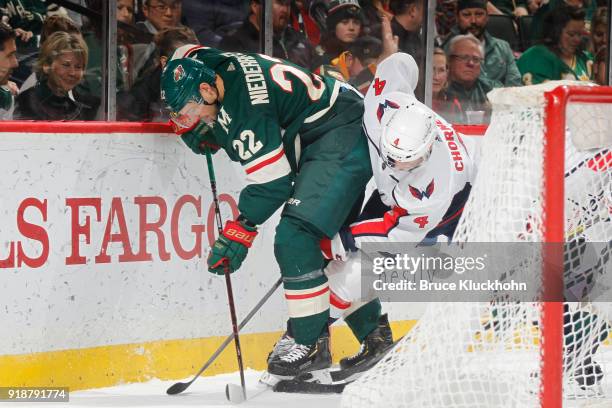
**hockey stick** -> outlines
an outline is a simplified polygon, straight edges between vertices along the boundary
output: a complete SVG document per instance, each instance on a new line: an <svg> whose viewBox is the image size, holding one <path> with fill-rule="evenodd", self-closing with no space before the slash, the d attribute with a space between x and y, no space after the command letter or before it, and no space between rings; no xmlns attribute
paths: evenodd
<svg viewBox="0 0 612 408"><path fill-rule="evenodd" d="M238 366L239 370L243 401L246 400L246 387L244 375L244 368L240 343L238 326L230 274L229 262L226 258L223 263L227 294L235 346ZM205 150L211 190L213 197L215 211L215 215L217 224L218 236L221 236L223 227L216 187L216 180L212 158L211 149L207 147Z"/></svg>
<svg viewBox="0 0 612 408"><path fill-rule="evenodd" d="M227 295L233 334L240 377L242 393L242 401L246 400L246 388L244 374L244 368L240 343L238 326L230 274L229 262L225 258L223 264ZM216 179L212 160L211 149L206 147L205 152L211 189L214 204L218 235L221 236L223 227L216 187Z"/></svg>
<svg viewBox="0 0 612 408"><path fill-rule="evenodd" d="M180 393L187 389L216 359L227 346L234 338L234 333L229 335L194 376L190 382L177 382L166 390L167 394L171 395L175 395ZM247 315L239 325L238 330L243 329L246 325L272 295L281 284L283 278L279 278L278 280Z"/></svg>

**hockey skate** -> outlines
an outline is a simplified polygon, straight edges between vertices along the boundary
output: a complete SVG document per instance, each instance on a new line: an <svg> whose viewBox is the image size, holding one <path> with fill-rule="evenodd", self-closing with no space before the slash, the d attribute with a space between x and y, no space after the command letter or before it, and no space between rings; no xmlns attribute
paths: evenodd
<svg viewBox="0 0 612 408"><path fill-rule="evenodd" d="M296 344L291 332L289 322L287 322L287 330L283 334L280 339L276 342L272 350L269 354L267 360L268 365L273 361L279 358L279 356L286 353ZM271 374L267 371L264 371L259 379L259 382L272 387L277 384L280 380L284 379L288 379L293 378L288 376L275 376Z"/></svg>
<svg viewBox="0 0 612 408"><path fill-rule="evenodd" d="M289 329L289 322L288 324L288 328L283 334L279 340L277 341L272 350L269 354L267 360L268 365L272 360L277 359L279 355L285 354L295 343L295 341Z"/></svg>
<svg viewBox="0 0 612 408"><path fill-rule="evenodd" d="M324 331L313 345L304 345L295 343L287 350L283 353L270 360L268 364L268 372L274 376L284 378L292 378L303 373L312 372L323 370L328 371L332 363L329 345L329 335L328 328Z"/></svg>
<svg viewBox="0 0 612 408"><path fill-rule="evenodd" d="M361 344L360 349L357 354L344 358L340 360L340 366L342 370L352 369L357 369L358 366L364 365L364 369L369 368L370 364L367 363L372 360L376 360L378 356L384 354L393 344L392 334L387 315L386 314L379 317L378 327L368 334Z"/></svg>

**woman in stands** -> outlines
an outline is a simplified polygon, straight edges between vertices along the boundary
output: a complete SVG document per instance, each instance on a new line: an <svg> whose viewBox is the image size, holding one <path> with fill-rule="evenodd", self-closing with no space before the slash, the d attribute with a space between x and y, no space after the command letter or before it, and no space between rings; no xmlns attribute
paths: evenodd
<svg viewBox="0 0 612 408"><path fill-rule="evenodd" d="M543 38L541 43L530 48L522 54L517 63L524 85L537 84L549 80L558 80L565 79L587 81L593 79L593 59L590 53L583 49L583 34L585 30L585 10L564 5L556 8L547 15L544 21Z"/></svg>
<svg viewBox="0 0 612 408"><path fill-rule="evenodd" d="M432 109L437 113L443 116L447 109L448 108L449 100L446 90L448 85L448 73L449 69L448 64L447 57L443 49L437 47L434 49L433 60L432 91Z"/></svg>
<svg viewBox="0 0 612 408"><path fill-rule="evenodd" d="M87 108L83 103L76 101L72 90L81 82L86 68L88 57L88 49L81 36L64 32L55 32L48 37L41 47L39 58L35 66L38 80L36 85L17 96L14 119L51 120L88 120Z"/></svg>
<svg viewBox="0 0 612 408"><path fill-rule="evenodd" d="M316 49L317 56L314 66L317 67L331 64L332 60L338 57L344 52L348 50L350 45L362 34L363 17L361 12L361 8L357 0L332 0L330 3L328 13L326 20L327 31L322 35L321 42Z"/></svg>

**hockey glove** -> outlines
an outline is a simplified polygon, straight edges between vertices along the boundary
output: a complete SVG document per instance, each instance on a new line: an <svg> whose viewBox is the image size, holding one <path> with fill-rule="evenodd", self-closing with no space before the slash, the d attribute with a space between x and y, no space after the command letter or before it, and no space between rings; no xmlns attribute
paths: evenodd
<svg viewBox="0 0 612 408"><path fill-rule="evenodd" d="M224 263L228 261L231 273L239 269L247 254L248 250L251 246L257 234L256 227L248 225L246 221L239 219L235 221L227 221L224 229L221 235L215 242L212 248L207 261L208 265L208 270L213 273L220 275L224 275Z"/></svg>
<svg viewBox="0 0 612 408"><path fill-rule="evenodd" d="M357 251L354 238L349 227L342 227L338 233L331 239L324 237L320 242L321 251L325 259L334 260L346 261L348 257L349 252L353 252Z"/></svg>
<svg viewBox="0 0 612 408"><path fill-rule="evenodd" d="M205 154L205 149L206 147L210 148L213 154L217 152L220 147L217 143L213 135L213 124L208 124L201 120L193 129L184 133L180 134L180 136L184 143L196 154Z"/></svg>

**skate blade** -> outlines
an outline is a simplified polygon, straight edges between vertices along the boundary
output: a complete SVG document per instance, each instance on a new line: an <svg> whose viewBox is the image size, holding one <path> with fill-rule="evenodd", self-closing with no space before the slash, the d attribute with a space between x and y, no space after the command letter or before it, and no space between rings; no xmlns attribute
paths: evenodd
<svg viewBox="0 0 612 408"><path fill-rule="evenodd" d="M331 384L333 381L330 369L329 368L321 369L299 374L294 380L306 382L310 382L322 384Z"/></svg>
<svg viewBox="0 0 612 408"><path fill-rule="evenodd" d="M270 387L274 387L276 384L282 380L286 380L291 379L293 378L289 376L280 376L274 375L268 372L269 371L264 371L259 379L259 383L263 384Z"/></svg>

